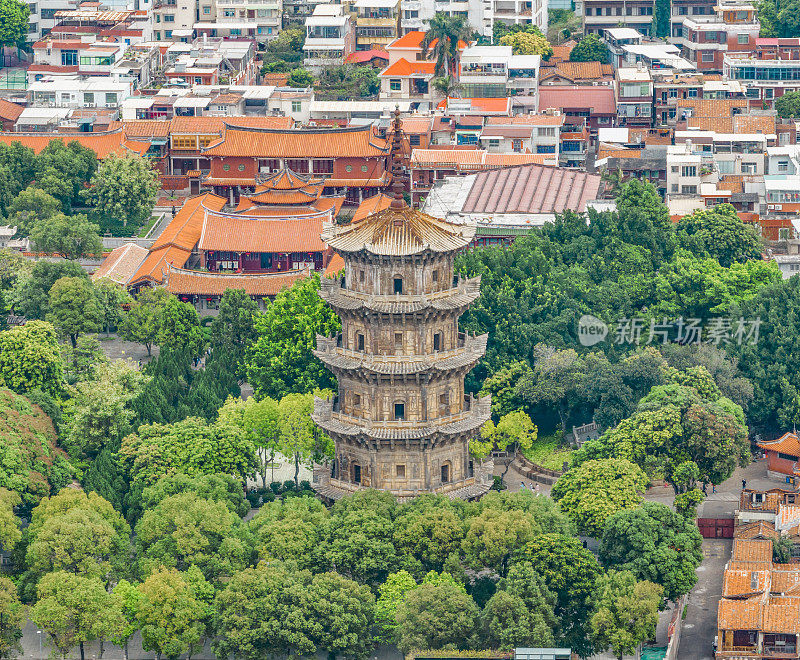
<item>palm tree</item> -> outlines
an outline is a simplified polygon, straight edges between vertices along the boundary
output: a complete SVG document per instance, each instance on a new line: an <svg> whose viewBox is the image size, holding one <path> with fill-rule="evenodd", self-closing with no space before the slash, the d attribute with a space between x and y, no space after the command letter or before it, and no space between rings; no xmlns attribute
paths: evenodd
<svg viewBox="0 0 800 660"><path fill-rule="evenodd" d="M463 87L457 82L453 76L447 75L432 79L432 85L434 89L445 97L445 98L458 97Z"/></svg>
<svg viewBox="0 0 800 660"><path fill-rule="evenodd" d="M433 51L436 57L436 74L440 76L455 73L455 64L459 51L458 47L459 41L469 42L473 40L474 32L464 17L460 16L452 16L442 13L436 13L429 23L429 27L421 43L423 59L427 59L428 49L433 43Z"/></svg>

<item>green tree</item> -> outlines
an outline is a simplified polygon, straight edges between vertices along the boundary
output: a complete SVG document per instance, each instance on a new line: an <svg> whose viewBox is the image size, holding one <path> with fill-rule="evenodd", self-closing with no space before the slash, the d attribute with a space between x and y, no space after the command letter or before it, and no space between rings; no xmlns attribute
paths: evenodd
<svg viewBox="0 0 800 660"><path fill-rule="evenodd" d="M69 339L74 350L77 346L78 337L82 334L99 330L101 326L102 313L90 281L84 278L74 277L63 277L55 282L49 293L49 307L48 320L64 335Z"/></svg>
<svg viewBox="0 0 800 660"><path fill-rule="evenodd" d="M592 635L596 649L601 652L611 648L615 655L622 660L624 655L634 654L642 643L655 637L656 629L662 597L662 587L647 581L638 582L632 572L626 571L610 571L598 580L596 608L591 618Z"/></svg>
<svg viewBox="0 0 800 660"><path fill-rule="evenodd" d="M399 638L398 647L404 654L414 649L438 650L443 649L461 650L475 647L477 624L479 617L479 609L471 597L453 584L444 583L438 585L424 584L408 593L404 602L397 609L397 631Z"/></svg>
<svg viewBox="0 0 800 660"><path fill-rule="evenodd" d="M519 647L552 647L555 643L554 632L557 622L554 612L556 602L555 595L545 586L541 577L533 570L533 566L528 562L520 562L512 566L506 579L498 585L498 590L487 603L482 614L483 644L488 648L503 650L508 650Z"/></svg>
<svg viewBox="0 0 800 660"><path fill-rule="evenodd" d="M28 236L36 222L47 220L58 214L62 207L60 201L32 184L20 192L8 207L8 219L11 224L17 227L17 236Z"/></svg>
<svg viewBox="0 0 800 660"><path fill-rule="evenodd" d="M128 312L123 315L118 331L119 335L126 340L144 344L150 357L153 344L157 344L161 339L163 311L168 301L172 296L163 288L148 288L141 290Z"/></svg>
<svg viewBox="0 0 800 660"><path fill-rule="evenodd" d="M146 377L130 363L120 360L100 366L96 369L95 379L77 383L75 387L76 392L69 405L70 413L67 444L74 453L80 456L96 456L108 442L116 442L129 432L134 413L128 405L138 394L147 381Z"/></svg>
<svg viewBox="0 0 800 660"><path fill-rule="evenodd" d="M142 227L151 216L160 187L156 171L149 160L129 151L123 156L112 154L101 162L91 179L91 186L86 192L85 197L93 202L98 213L105 218L117 221L122 220L122 224L125 228L129 223L135 228Z"/></svg>
<svg viewBox="0 0 800 660"><path fill-rule="evenodd" d="M734 207L729 204L720 204L708 210L699 210L680 219L677 226L678 238L682 245L696 255L706 253L715 258L724 266L728 267L735 262L761 258L762 244L753 226L745 224L739 217Z"/></svg>
<svg viewBox="0 0 800 660"><path fill-rule="evenodd" d="M259 660L272 656L306 657L316 653L316 645L310 637L309 625L302 612L304 590L311 581L311 574L307 571L298 571L279 562L261 562L257 568L248 568L235 574L227 585L218 593L215 603L216 614L215 625L218 634L213 646L218 657L226 657L232 653L245 660Z"/></svg>
<svg viewBox="0 0 800 660"><path fill-rule="evenodd" d="M13 658L14 654L22 652L21 642L22 634L22 629L26 621L26 610L20 601L16 586L8 577L0 576L0 659Z"/></svg>
<svg viewBox="0 0 800 660"><path fill-rule="evenodd" d="M84 643L116 637L125 625L119 601L113 594L108 593L100 580L71 574L61 571L46 574L39 582L37 589L38 600L30 611L31 620L49 635L49 644L66 660L68 654L76 645L80 647L81 659L84 660Z"/></svg>
<svg viewBox="0 0 800 660"><path fill-rule="evenodd" d="M530 368L525 361L517 361L501 368L484 381L479 396L491 395L492 399L492 413L495 418L522 408L524 403L518 395L517 383L522 379L530 377Z"/></svg>
<svg viewBox="0 0 800 660"><path fill-rule="evenodd" d="M309 634L319 648L323 649L333 656L339 655L356 660L364 660L373 648L371 633L374 619L375 599L369 587L358 584L334 572L329 572L314 576L304 592L305 597L302 601L302 614L309 623Z"/></svg>
<svg viewBox="0 0 800 660"><path fill-rule="evenodd" d="M159 328L157 343L163 349L187 349L191 355L198 355L201 351L205 342L200 325L199 316L193 305L179 301L175 296L170 295L166 300L164 306L160 311Z"/></svg>
<svg viewBox="0 0 800 660"><path fill-rule="evenodd" d="M40 390L54 396L58 396L63 387L63 363L59 350L56 332L51 324L43 321L31 321L22 326L16 326L0 333L0 378L9 389L22 394L35 390Z"/></svg>
<svg viewBox="0 0 800 660"><path fill-rule="evenodd" d="M775 109L779 117L784 118L795 118L800 117L800 92L796 91L789 91L786 92L775 100Z"/></svg>
<svg viewBox="0 0 800 660"><path fill-rule="evenodd" d="M90 222L86 215L80 214L69 216L60 213L51 217L38 220L34 223L30 232L31 241L37 251L55 255L72 260L89 255L101 255L103 250L99 234L99 226Z"/></svg>
<svg viewBox="0 0 800 660"><path fill-rule="evenodd" d="M376 642L380 644L397 644L398 640L397 633L397 610L404 603L408 593L416 589L418 585L411 574L404 570L387 575L386 581L378 587L378 597L375 607Z"/></svg>
<svg viewBox="0 0 800 660"><path fill-rule="evenodd" d="M28 18L30 11L27 4L18 0L0 0L0 47L10 46L11 47L19 47L26 41L28 32Z"/></svg>
<svg viewBox="0 0 800 660"><path fill-rule="evenodd" d="M200 598L188 580L186 573L182 573L173 568L167 569L162 567L150 575L138 588L142 595L136 611L136 621L141 631L144 650L156 651L157 656L173 660L186 653L192 654L198 650L205 634L208 614L207 605Z"/></svg>
<svg viewBox="0 0 800 660"><path fill-rule="evenodd" d="M619 511L638 506L648 483L647 475L636 465L625 459L603 459L587 461L579 466L568 471L558 480L551 492L553 498L559 505L576 523L579 529L589 535L599 537L602 533L607 519Z"/></svg>
<svg viewBox="0 0 800 660"><path fill-rule="evenodd" d="M316 335L331 336L341 328L338 318L333 312L318 296L319 278L315 276L295 283L291 288L281 291L256 322L257 340L248 352L247 363L247 375L257 397L269 396L279 398L288 393L308 392L318 387L327 387L333 385L333 379L329 371L313 356L312 351L316 346Z"/></svg>
<svg viewBox="0 0 800 660"><path fill-rule="evenodd" d="M636 509L618 512L607 521L600 548L600 557L604 566L623 571L631 571L638 580L648 580L663 587L665 597L673 601L691 590L697 579L695 570L702 560L701 537L693 520L688 519L664 505L646 501L642 506Z"/></svg>
<svg viewBox="0 0 800 660"><path fill-rule="evenodd" d="M481 513L470 520L463 542L463 548L466 560L475 569L489 568L505 576L511 554L523 547L540 532L534 518L526 512L517 509L503 510L492 508L485 508Z"/></svg>
<svg viewBox="0 0 800 660"><path fill-rule="evenodd" d="M518 447L523 450L530 449L536 441L538 429L529 416L523 411L516 411L504 414L496 425L490 420L485 423L481 429L481 437L483 442L491 445L491 449L495 448L499 451L505 451L510 447Z"/></svg>
<svg viewBox="0 0 800 660"><path fill-rule="evenodd" d="M547 60L552 56L553 50L552 46L538 29L535 33L522 32L518 32L504 36L499 41L501 45L511 46L513 54L524 55L540 55L543 60Z"/></svg>
<svg viewBox="0 0 800 660"><path fill-rule="evenodd" d="M218 313L211 325L211 344L213 348L222 347L244 352L256 340L257 336L255 325L259 312L257 303L242 289L228 289L223 294Z"/></svg>
<svg viewBox="0 0 800 660"><path fill-rule="evenodd" d="M145 511L136 526L136 539L142 576L152 575L159 567L176 568L183 571L195 564L202 572L206 579L213 581L224 580L249 564L251 551L249 541L239 518L228 509L226 503L203 499L192 493L188 492L166 498L153 508Z"/></svg>
<svg viewBox="0 0 800 660"><path fill-rule="evenodd" d="M317 499L310 497L297 497L283 500L277 500L264 505L249 523L249 528L254 537L259 559L267 561L281 560L295 562L301 568L313 568L313 555L320 540L324 525L329 517L328 510Z"/></svg>
<svg viewBox="0 0 800 660"><path fill-rule="evenodd" d="M671 0L655 0L654 5L654 16L652 26L652 34L661 38L666 38L670 36Z"/></svg>
<svg viewBox="0 0 800 660"><path fill-rule="evenodd" d="M35 263L30 271L21 275L16 281L9 297L14 313L24 316L28 319L44 319L48 311L49 297L49 292L55 282L62 277L87 277L86 273L78 263L70 261L53 262L45 260L40 260Z"/></svg>
<svg viewBox="0 0 800 660"><path fill-rule="evenodd" d="M444 75L434 78L431 82L431 84L438 93L445 98L458 97L464 88L453 75Z"/></svg>
<svg viewBox="0 0 800 660"><path fill-rule="evenodd" d="M366 99L376 97L380 89L380 81L377 70L371 67L363 67L350 64L326 67L321 73L315 87L315 96L324 100L344 100L356 98Z"/></svg>
<svg viewBox="0 0 800 660"><path fill-rule="evenodd" d="M306 88L311 87L314 83L314 77L309 70L301 68L296 68L291 71L288 78L288 84L293 87L302 88Z"/></svg>
<svg viewBox="0 0 800 660"><path fill-rule="evenodd" d="M128 660L128 645L132 636L140 629L136 617L143 595L135 585L123 579L118 582L114 587L112 591L113 595L117 597L120 603L124 624L116 636L112 637L111 641L115 644L122 647L124 656L124 660Z"/></svg>
<svg viewBox="0 0 800 660"><path fill-rule="evenodd" d="M21 504L21 498L19 494L4 487L0 487L0 546L7 552L12 550L22 538L22 533L19 526L20 521L14 513L14 508Z"/></svg>
<svg viewBox="0 0 800 660"><path fill-rule="evenodd" d="M101 324L107 335L118 326L123 316L123 306L131 304L132 300L125 288L106 278L102 278L94 282L94 291L101 313L102 319Z"/></svg>
<svg viewBox="0 0 800 660"><path fill-rule="evenodd" d="M419 561L422 569L442 571L451 554L459 554L464 533L464 523L458 512L450 503L449 499L436 496L424 496L415 500L412 506L403 507L394 522L393 540L399 552Z"/></svg>
<svg viewBox="0 0 800 660"><path fill-rule="evenodd" d="M581 542L576 538L559 534L545 534L537 537L527 545L521 556L531 564L533 573L540 576L546 587L557 597L554 611L559 623L556 639L558 645L571 647L573 651L585 657L591 654L592 646L589 636L589 620L593 607L593 602L597 579L601 575L601 570L594 555L582 546Z"/></svg>
<svg viewBox="0 0 800 660"><path fill-rule="evenodd" d="M288 457L293 457L295 465L294 481L298 488L299 467L301 462L309 462L313 459L333 454L330 438L319 432L311 417L314 404L314 394L287 394L282 398L277 407L278 411L280 435L279 444L281 453Z"/></svg>
<svg viewBox="0 0 800 660"><path fill-rule="evenodd" d="M439 76L452 74L456 71L459 52L459 42L469 43L473 37L473 31L466 19L461 16L450 16L445 13L436 13L429 22L428 28L421 43L423 59L427 59L428 48L432 49L436 62L436 74Z"/></svg>
<svg viewBox="0 0 800 660"><path fill-rule="evenodd" d="M241 518L249 511L249 505L244 496L242 479L226 474L205 474L192 477L182 473L177 474L162 477L154 484L144 489L141 498L141 506L143 510L151 509L170 496L185 493L194 493L197 497L207 500L224 503L230 511Z"/></svg>
<svg viewBox="0 0 800 660"><path fill-rule="evenodd" d="M83 146L75 139L67 143L61 140L53 140L35 157L35 178L38 187L61 201L64 213L69 214L72 208L81 204L81 193L92 178L98 166L98 158L93 150Z"/></svg>
<svg viewBox="0 0 800 660"><path fill-rule="evenodd" d="M570 51L570 61L575 62L586 62L597 61L603 63L609 62L609 52L607 46L594 34L588 34L582 38L574 48Z"/></svg>

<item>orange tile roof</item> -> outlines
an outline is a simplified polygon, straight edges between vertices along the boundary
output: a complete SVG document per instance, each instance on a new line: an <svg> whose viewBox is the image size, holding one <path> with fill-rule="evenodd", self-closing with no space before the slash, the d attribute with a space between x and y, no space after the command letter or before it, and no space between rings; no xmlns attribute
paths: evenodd
<svg viewBox="0 0 800 660"><path fill-rule="evenodd" d="M120 285L125 286L150 252L146 248L133 243L127 243L114 249L106 258L97 270L92 275L91 280L96 281L106 278Z"/></svg>
<svg viewBox="0 0 800 660"><path fill-rule="evenodd" d="M729 597L746 596L761 593L770 589L771 583L771 574L769 568L757 571L743 570L726 570L724 574L722 597Z"/></svg>
<svg viewBox="0 0 800 660"><path fill-rule="evenodd" d="M237 93L228 93L224 94L219 94L211 100L211 103L217 104L232 105L236 105L242 100L243 96Z"/></svg>
<svg viewBox="0 0 800 660"><path fill-rule="evenodd" d="M781 530L787 529L800 523L800 505L780 503L778 507L776 525L777 528Z"/></svg>
<svg viewBox="0 0 800 660"><path fill-rule="evenodd" d="M601 62L576 62L562 61L557 63L555 67L543 66L540 71L540 80L543 81L556 76L566 78L573 81L586 80L590 80L594 81L613 77L613 71L609 71Z"/></svg>
<svg viewBox="0 0 800 660"><path fill-rule="evenodd" d="M423 40L425 36L426 32L422 31L411 31L389 44L386 48L399 49L421 49ZM429 52L433 50L439 40L435 39L431 41L428 47ZM458 48L463 49L467 47L466 43L460 40L458 43Z"/></svg>
<svg viewBox="0 0 800 660"><path fill-rule="evenodd" d="M493 97L472 97L467 99L459 99L449 98L445 101L444 99L439 105L439 107L446 107L450 101L460 101L469 100L471 105L471 112L508 112L511 104L511 99L507 97L491 98Z"/></svg>
<svg viewBox="0 0 800 660"><path fill-rule="evenodd" d="M177 295L181 294L207 296L219 296L229 289L240 289L245 291L248 295L260 297L274 297L282 290L290 287L297 281L310 277L309 269L296 270L280 273L248 274L224 274L193 271L169 266L165 272L164 287L169 291Z"/></svg>
<svg viewBox="0 0 800 660"><path fill-rule="evenodd" d="M402 131L408 134L426 134L431 130L432 122L432 117L409 116L401 119Z"/></svg>
<svg viewBox="0 0 800 660"><path fill-rule="evenodd" d="M333 157L374 157L385 156L388 151L386 140L373 136L371 126L359 126L337 129L327 129L323 128L309 129L278 130L228 127L221 140L204 149L202 153L208 156L230 156L268 158Z"/></svg>
<svg viewBox="0 0 800 660"><path fill-rule="evenodd" d="M723 175L717 185L717 189L727 190L733 193L742 193L744 189L743 175Z"/></svg>
<svg viewBox="0 0 800 660"><path fill-rule="evenodd" d="M409 62L405 59L401 58L378 75L383 77L400 76L425 75L434 75L435 71L436 63L434 62L421 61Z"/></svg>
<svg viewBox="0 0 800 660"><path fill-rule="evenodd" d="M10 102L4 99L0 99L0 118L7 120L16 121L19 117L24 109L24 107L15 103Z"/></svg>
<svg viewBox="0 0 800 660"><path fill-rule="evenodd" d="M642 150L638 149L615 149L599 147L598 152L598 160L611 157L620 158L641 158Z"/></svg>
<svg viewBox="0 0 800 660"><path fill-rule="evenodd" d="M796 564L778 564L774 566L771 578L771 589L772 593L789 594L796 594L800 593L800 565Z"/></svg>
<svg viewBox="0 0 800 660"><path fill-rule="evenodd" d="M350 54L345 58L345 63L361 64L369 62L374 59L389 60L389 56L387 52L381 49L372 49L364 51L357 51Z"/></svg>
<svg viewBox="0 0 800 660"><path fill-rule="evenodd" d="M94 151L99 159L103 159L112 154L122 155L128 151L133 151L141 154L149 148L149 144L143 148L142 143L134 142L127 142L121 130L105 132L69 134L65 133L0 133L0 142L7 144L18 142L27 147L31 148L37 154L41 151L53 140L60 140L67 144L72 141L76 141L85 147Z"/></svg>
<svg viewBox="0 0 800 660"><path fill-rule="evenodd" d="M771 540L751 539L734 539L732 557L732 559L739 561L772 563L773 548Z"/></svg>
<svg viewBox="0 0 800 660"><path fill-rule="evenodd" d="M273 219L273 218L258 219L250 217L222 216L214 214L207 214L198 247L202 250L245 252L321 252L326 248L321 239L323 216Z"/></svg>
<svg viewBox="0 0 800 660"><path fill-rule="evenodd" d="M549 154L511 153L486 153L484 160L484 165L488 168L503 167L527 164L542 164L555 160L555 154Z"/></svg>
<svg viewBox="0 0 800 660"><path fill-rule="evenodd" d="M222 134L226 127L231 127L261 129L290 129L294 124L292 117L280 116L237 116L235 117L174 117L171 121L170 132L182 134Z"/></svg>
<svg viewBox="0 0 800 660"><path fill-rule="evenodd" d="M762 625L762 630L767 633L778 633L795 634L800 633L800 598L796 597L782 597L780 598L770 598L764 610Z"/></svg>
<svg viewBox="0 0 800 660"><path fill-rule="evenodd" d="M496 125L499 126L515 126L520 125L543 126L563 126L565 119L565 115L533 114L528 114L526 115L516 115L511 117L495 116L486 118L486 126Z"/></svg>
<svg viewBox="0 0 800 660"><path fill-rule="evenodd" d="M393 197L390 195L380 193L362 201L357 208L351 220L353 223L361 220L367 216L390 207Z"/></svg>
<svg viewBox="0 0 800 660"><path fill-rule="evenodd" d="M149 282L158 283L162 283L164 271L170 264L180 268L185 265L192 251L176 247L171 246L160 250L151 251L128 282L128 286Z"/></svg>
<svg viewBox="0 0 800 660"><path fill-rule="evenodd" d="M324 273L324 277L333 278L345 269L345 265L344 259L338 253L334 253Z"/></svg>
<svg viewBox="0 0 800 660"><path fill-rule="evenodd" d="M736 526L734 533L735 538L749 539L760 538L778 539L781 535L775 529L774 524L762 520Z"/></svg>
<svg viewBox="0 0 800 660"><path fill-rule="evenodd" d="M749 107L749 99L705 99L691 98L689 99L678 99L677 106L681 108L689 108L693 109L692 117L726 117L733 116L733 109L745 109Z"/></svg>
<svg viewBox="0 0 800 660"><path fill-rule="evenodd" d="M762 624L762 613L763 605L761 597L758 596L742 600L721 599L718 606L718 628L722 630L761 630Z"/></svg>
<svg viewBox="0 0 800 660"><path fill-rule="evenodd" d="M565 61L569 59L572 50L577 44L577 42L571 40L559 45L552 45L553 53L551 56L550 61L556 61L560 60Z"/></svg>
<svg viewBox="0 0 800 660"><path fill-rule="evenodd" d="M757 443L759 447L767 451L773 451L787 454L795 456L800 456L800 439L793 432L788 432L776 440Z"/></svg>

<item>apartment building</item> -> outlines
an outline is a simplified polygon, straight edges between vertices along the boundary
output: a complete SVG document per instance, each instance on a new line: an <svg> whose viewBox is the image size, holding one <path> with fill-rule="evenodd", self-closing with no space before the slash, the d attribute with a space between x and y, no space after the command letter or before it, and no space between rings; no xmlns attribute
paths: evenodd
<svg viewBox="0 0 800 660"><path fill-rule="evenodd" d="M350 15L346 13L341 5L332 5L320 4L315 7L313 14L305 19L306 40L303 47L305 67L317 75L326 67L342 65L346 58L355 50L355 40L353 27Z"/></svg>
<svg viewBox="0 0 800 660"><path fill-rule="evenodd" d="M725 53L723 60L723 76L731 80L737 81L746 86L746 95L752 107L774 107L774 100L788 91L800 90L800 60L767 60L758 59L751 54L739 53Z"/></svg>
<svg viewBox="0 0 800 660"><path fill-rule="evenodd" d="M200 8L197 0L152 0L153 38L157 41L176 41L193 37L194 24L200 19ZM211 17L212 7L212 0L206 0L202 10L203 15Z"/></svg>
<svg viewBox="0 0 800 660"><path fill-rule="evenodd" d="M641 65L635 68L620 68L616 70L617 111L618 118L617 123L620 126L641 126L646 127L652 125L653 94L653 82L649 71Z"/></svg>
<svg viewBox="0 0 800 660"><path fill-rule="evenodd" d="M356 50L369 50L375 48L384 48L399 36L400 26L400 0L358 0L352 5L356 15L355 22Z"/></svg>
<svg viewBox="0 0 800 660"><path fill-rule="evenodd" d="M459 79L464 97L485 98L496 98L510 96L537 96L539 73L541 58L537 55L513 55L511 46L471 46L463 50L460 60Z"/></svg>
<svg viewBox="0 0 800 660"><path fill-rule="evenodd" d="M645 36L650 35L652 26L655 4L653 0L574 0L575 14L583 18L585 32L602 35L605 30L621 27L633 28Z"/></svg>
<svg viewBox="0 0 800 660"><path fill-rule="evenodd" d="M118 109L122 101L133 93L133 85L129 82L115 81L108 77L92 76L79 78L75 77L58 77L51 80L34 82L29 85L27 91L28 102L30 106L50 108L92 108L96 107Z"/></svg>
<svg viewBox="0 0 800 660"><path fill-rule="evenodd" d="M673 17L671 40L681 48L682 55L696 66L698 71L709 72L722 72L725 53L750 50L750 44L758 37L760 26L756 16L756 8L752 4L735 0L721 0L715 7L712 14L686 15L677 20Z"/></svg>
<svg viewBox="0 0 800 660"><path fill-rule="evenodd" d="M281 0L201 0L197 19L193 25L194 33L198 36L207 35L211 37L236 38L251 38L258 42L264 42L276 37L282 27L282 9Z"/></svg>
<svg viewBox="0 0 800 660"><path fill-rule="evenodd" d="M562 128L565 119L562 114L546 114L516 115L512 117L488 117L479 138L479 145L489 153L528 153L547 155L552 155L555 162L558 162Z"/></svg>

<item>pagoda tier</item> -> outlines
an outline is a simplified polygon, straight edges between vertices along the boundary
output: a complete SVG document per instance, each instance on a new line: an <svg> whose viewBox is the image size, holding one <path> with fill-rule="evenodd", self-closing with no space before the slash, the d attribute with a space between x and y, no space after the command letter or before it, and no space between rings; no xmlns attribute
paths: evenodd
<svg viewBox="0 0 800 660"><path fill-rule="evenodd" d="M488 334L473 336L463 333L459 333L456 346L449 350L440 350L432 353L410 355L406 354L392 355L371 354L342 347L342 334L327 338L317 335L317 349L314 353L337 377L346 375L357 376L374 381L380 378L402 378L407 377L431 379L444 374L449 375L454 372L463 372L464 375L471 370L484 354L487 346Z"/></svg>
<svg viewBox="0 0 800 660"><path fill-rule="evenodd" d="M348 312L401 315L443 311L462 312L480 296L480 276L468 279L458 278L452 288L415 295L411 294L372 294L343 287L343 280L324 279L321 283L319 295L340 314Z"/></svg>
<svg viewBox="0 0 800 660"><path fill-rule="evenodd" d="M393 441L403 441L405 447L409 448L423 444L429 447L434 447L438 441L449 438L457 438L467 435L471 437L491 417L491 397L476 398L465 396L463 410L453 414L426 420L377 420L349 415L339 411L336 398L316 399L314 412L312 416L316 424L333 436L347 436L360 439L367 444L379 442L393 447Z"/></svg>

